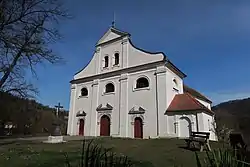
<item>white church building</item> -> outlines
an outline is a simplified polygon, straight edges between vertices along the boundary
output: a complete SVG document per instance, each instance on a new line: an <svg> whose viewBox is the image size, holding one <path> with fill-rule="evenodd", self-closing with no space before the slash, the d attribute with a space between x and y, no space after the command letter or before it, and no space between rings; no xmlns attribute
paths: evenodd
<svg viewBox="0 0 250 167"><path fill-rule="evenodd" d="M70 107L67 132L68 135L101 136L136 138L178 137L181 138L188 137L191 131L210 132L210 140L216 140L213 128L214 117L214 113L211 109L211 101L200 93L184 84L185 74L173 64L165 54L161 52L148 52L133 45L130 34L111 27L96 44L94 53L92 59L87 66L75 74L71 84Z"/></svg>

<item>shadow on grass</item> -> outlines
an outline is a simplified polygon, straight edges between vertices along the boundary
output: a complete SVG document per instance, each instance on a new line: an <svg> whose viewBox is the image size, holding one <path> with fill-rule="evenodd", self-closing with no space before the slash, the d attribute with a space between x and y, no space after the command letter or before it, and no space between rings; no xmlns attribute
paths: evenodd
<svg viewBox="0 0 250 167"><path fill-rule="evenodd" d="M193 152L201 150L200 149L196 147L189 148L185 146L179 146L179 148L191 151Z"/></svg>
<svg viewBox="0 0 250 167"><path fill-rule="evenodd" d="M21 141L15 140L17 141L10 140L12 141L6 141L2 140L2 142L0 139L0 147L3 146L19 146L26 145L30 145L30 146L39 144L42 142L32 141Z"/></svg>
<svg viewBox="0 0 250 167"><path fill-rule="evenodd" d="M2 146L15 144L17 142L15 141L1 141L0 144L0 148Z"/></svg>

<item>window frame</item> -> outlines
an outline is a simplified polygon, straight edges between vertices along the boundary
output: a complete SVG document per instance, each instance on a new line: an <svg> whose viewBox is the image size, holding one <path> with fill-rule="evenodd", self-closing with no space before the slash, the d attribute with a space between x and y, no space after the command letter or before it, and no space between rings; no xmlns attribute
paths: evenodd
<svg viewBox="0 0 250 167"><path fill-rule="evenodd" d="M133 91L147 90L150 90L150 79L146 76L141 76L137 78L134 83ZM142 78L145 78L147 80L148 84L148 86L146 87L139 87L138 89L137 85L137 81Z"/></svg>
<svg viewBox="0 0 250 167"><path fill-rule="evenodd" d="M173 87L173 91L178 94L179 94L179 90L177 88Z"/></svg>
<svg viewBox="0 0 250 167"><path fill-rule="evenodd" d="M180 94L179 85L179 84L176 78L173 78L172 81L173 86L173 90L175 93Z"/></svg>
<svg viewBox="0 0 250 167"><path fill-rule="evenodd" d="M119 66L120 62L120 56L119 52L115 52L117 53L114 53L114 66ZM117 62L118 60L118 64Z"/></svg>
<svg viewBox="0 0 250 167"><path fill-rule="evenodd" d="M82 97L88 97L89 95L89 91L87 87L82 87L80 90L80 97L79 95L80 99ZM82 90L85 89L87 90L87 95L82 95Z"/></svg>
<svg viewBox="0 0 250 167"><path fill-rule="evenodd" d="M176 78L173 78L172 82L173 84L173 88L177 90L179 90L179 86L178 82Z"/></svg>
<svg viewBox="0 0 250 167"><path fill-rule="evenodd" d="M106 84L104 88L104 94L114 94L115 92L115 87L114 83L110 82ZM112 85L113 87L113 91L111 91L107 92L107 87L108 85Z"/></svg>
<svg viewBox="0 0 250 167"><path fill-rule="evenodd" d="M149 83L148 79L144 77L141 77L137 79L136 82L135 88L138 89L145 88L149 87ZM147 83L141 82L142 83L138 83L138 80L143 80L141 79L145 80L144 79L148 82ZM147 86L142 86L141 88L140 84L143 85L143 84L147 84ZM139 85L139 86L138 87L138 85Z"/></svg>
<svg viewBox="0 0 250 167"><path fill-rule="evenodd" d="M108 68L109 66L109 57L110 56L106 55L104 57L104 64L103 68ZM107 59L107 60L106 61L106 59Z"/></svg>
<svg viewBox="0 0 250 167"><path fill-rule="evenodd" d="M178 87L178 82L175 77L172 81L173 81L175 87Z"/></svg>

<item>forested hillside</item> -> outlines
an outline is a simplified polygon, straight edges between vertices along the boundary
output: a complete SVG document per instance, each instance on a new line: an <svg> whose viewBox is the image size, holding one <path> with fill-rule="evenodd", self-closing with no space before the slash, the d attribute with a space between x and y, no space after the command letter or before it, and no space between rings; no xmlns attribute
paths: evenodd
<svg viewBox="0 0 250 167"><path fill-rule="evenodd" d="M249 145L250 143L250 98L246 98L248 99L236 100L230 101L222 103L213 107L212 110L215 111L216 115L216 119L217 125L221 127L224 125L229 128L233 130L233 131L240 132L244 135L245 141L246 139Z"/></svg>
<svg viewBox="0 0 250 167"><path fill-rule="evenodd" d="M36 102L35 100L32 100L20 98L7 93L0 92L0 130L1 136L6 135L7 132L6 125L13 125L14 127L11 131L11 135L32 135L49 134L54 129L52 124L56 117L55 114L55 109L48 107ZM62 132L65 133L67 120L66 122L65 117L68 113L64 111L59 113L59 117L62 123Z"/></svg>

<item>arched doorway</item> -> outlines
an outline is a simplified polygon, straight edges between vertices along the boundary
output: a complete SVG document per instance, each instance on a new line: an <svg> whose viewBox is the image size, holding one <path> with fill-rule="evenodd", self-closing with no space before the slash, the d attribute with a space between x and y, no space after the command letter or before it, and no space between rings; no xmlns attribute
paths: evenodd
<svg viewBox="0 0 250 167"><path fill-rule="evenodd" d="M140 117L136 117L134 121L134 138L143 138L143 126L142 119Z"/></svg>
<svg viewBox="0 0 250 167"><path fill-rule="evenodd" d="M180 117L180 123L179 121L180 125L180 137L189 137L191 132L191 123L190 119L186 117L182 117L181 119Z"/></svg>
<svg viewBox="0 0 250 167"><path fill-rule="evenodd" d="M100 123L100 136L110 136L110 119L107 115L103 115L101 118Z"/></svg>
<svg viewBox="0 0 250 167"><path fill-rule="evenodd" d="M80 136L84 136L84 119L80 119L79 130L79 134Z"/></svg>

